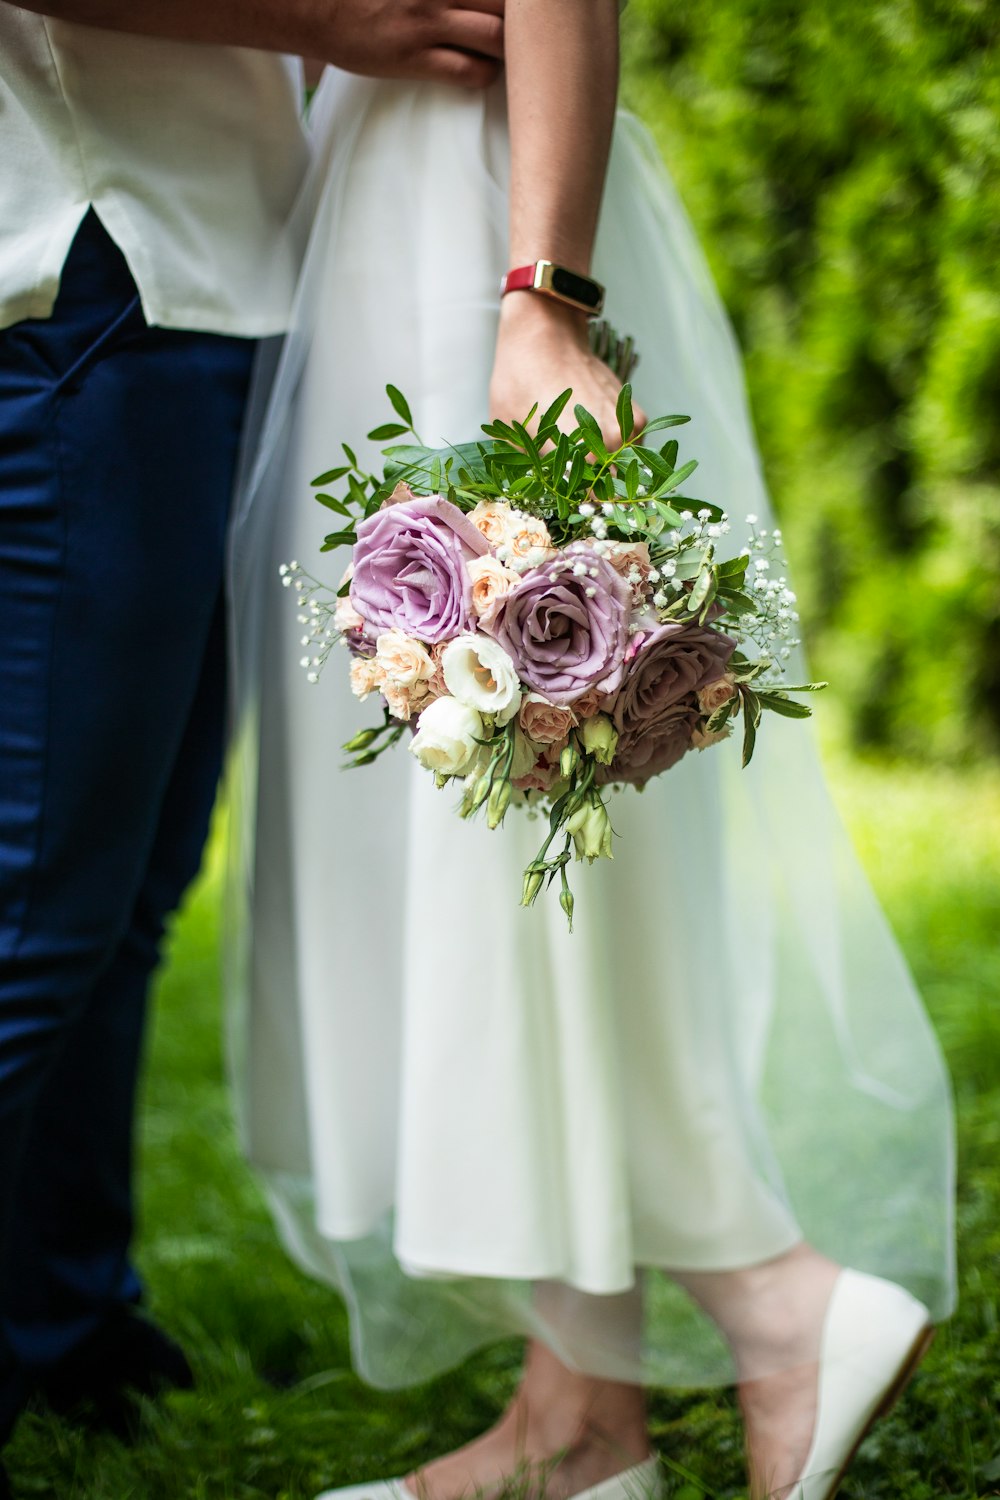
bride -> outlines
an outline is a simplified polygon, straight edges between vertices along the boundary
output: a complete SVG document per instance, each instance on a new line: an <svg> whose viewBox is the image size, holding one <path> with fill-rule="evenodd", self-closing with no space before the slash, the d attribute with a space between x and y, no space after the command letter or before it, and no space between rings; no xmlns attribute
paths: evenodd
<svg viewBox="0 0 1000 1500"><path fill-rule="evenodd" d="M232 542L236 684L231 1047L244 1140L292 1256L346 1297L357 1370L383 1389L427 1378L512 1331L529 1339L523 1378L509 1410L491 1432L384 1491L453 1500L525 1471L558 1500L601 1486L602 1500L658 1491L644 1415L643 1386L739 1382L753 1494L827 1500L876 1414L898 1393L953 1298L950 1107L941 1060L906 968L832 812L809 733L772 721L747 772L727 744L616 800L617 860L580 873L574 936L556 906L519 910L515 895L536 831L509 818L501 835L462 822L428 776L400 751L362 772L340 774L340 746L362 723L336 659L316 686L299 667L301 624L277 577L282 560L319 572L327 516L310 498L309 479L385 415L385 383L404 389L426 442L469 441L489 415L516 419L569 386L613 437L618 380L589 350L586 311L529 289L497 294L502 273L545 259L606 284L608 316L642 351L634 387L647 412L689 412L685 456L699 457L698 491L732 513L736 552L750 514L773 530L730 332L684 214L642 128L615 112L617 0L507 0L505 82L480 95L326 73L313 105L316 168L300 211L312 224L294 327L262 389Z"/></svg>

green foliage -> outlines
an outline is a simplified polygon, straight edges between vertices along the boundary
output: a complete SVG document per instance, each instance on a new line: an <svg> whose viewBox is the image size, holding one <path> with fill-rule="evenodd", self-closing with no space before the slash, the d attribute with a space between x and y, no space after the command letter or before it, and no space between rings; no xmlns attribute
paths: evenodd
<svg viewBox="0 0 1000 1500"><path fill-rule="evenodd" d="M891 746L920 758L966 756L1000 748L1000 101L1000 10L988 0L716 0L632 0L627 29L626 94L654 128L704 243L748 357L749 384L768 471L802 586L805 620L818 665L852 707L855 743Z"/></svg>
<svg viewBox="0 0 1000 1500"><path fill-rule="evenodd" d="M40 1411L23 1420L8 1457L18 1496L86 1500L310 1500L321 1488L398 1474L475 1435L493 1421L517 1379L517 1345L498 1345L443 1379L393 1396L370 1391L351 1373L345 1314L333 1292L301 1275L283 1254L254 1180L239 1158L219 1054L218 839L212 868L181 919L159 998L150 1076L144 1092L141 1267L149 1285L152 1310L187 1347L195 1361L199 1389L147 1408L135 1446L72 1429ZM848 818L914 967L955 1071L960 1128L959 1222L962 1301L901 1405L868 1439L843 1488L843 1500L980 1500L1000 1494L1000 1372L996 1358L1000 1276L1000 977L1000 890L995 879L995 852L1000 836L1000 786L995 773L855 768L837 778ZM671 1497L745 1498L739 1422L730 1392L682 1393L653 1392L652 1424Z"/></svg>

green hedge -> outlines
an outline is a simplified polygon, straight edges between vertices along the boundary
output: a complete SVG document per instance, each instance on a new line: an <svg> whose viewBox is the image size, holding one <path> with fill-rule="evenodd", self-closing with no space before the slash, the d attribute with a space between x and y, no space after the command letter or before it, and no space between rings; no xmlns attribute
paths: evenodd
<svg viewBox="0 0 1000 1500"><path fill-rule="evenodd" d="M626 95L654 129L699 231L746 352L750 390L769 475L807 603L813 664L855 705L852 726L857 745L887 747L922 758L965 757L998 750L1000 737L1000 8L990 0L874 0L633 0L626 27Z"/></svg>

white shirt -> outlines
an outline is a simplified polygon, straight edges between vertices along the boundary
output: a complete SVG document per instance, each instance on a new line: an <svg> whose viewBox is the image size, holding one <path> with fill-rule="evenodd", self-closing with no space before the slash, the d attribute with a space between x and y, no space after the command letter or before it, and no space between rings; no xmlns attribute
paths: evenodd
<svg viewBox="0 0 1000 1500"><path fill-rule="evenodd" d="M243 49L177 43L125 35L41 17L0 1L0 326L52 313L64 261L77 229L91 204L127 259L149 324L255 337L281 332L286 328L301 250L288 219L307 166L300 66L290 58Z"/></svg>

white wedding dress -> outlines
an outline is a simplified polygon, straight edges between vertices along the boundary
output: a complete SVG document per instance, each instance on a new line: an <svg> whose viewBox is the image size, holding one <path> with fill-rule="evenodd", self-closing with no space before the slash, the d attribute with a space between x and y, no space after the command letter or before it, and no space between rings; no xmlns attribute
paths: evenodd
<svg viewBox="0 0 1000 1500"><path fill-rule="evenodd" d="M741 771L737 742L688 758L640 795L630 790L615 801L616 861L576 871L576 932L570 937L555 898L519 909L520 871L538 842L538 826L512 815L501 834L456 818L453 802L401 749L363 771L341 772L340 744L373 718L352 699L339 653L314 687L305 681L294 601L279 585L278 563L294 558L336 584L345 559L318 553L331 516L311 499L310 477L337 462L341 438L371 457L362 434L388 416L386 381L404 390L426 441L470 440L487 416L487 390L505 259L507 143L502 87L479 97L427 86L375 83L328 72L313 106L317 162L300 214L312 224L293 331L261 386L232 543L236 696L231 966L231 1048L243 1136L292 1255L346 1296L359 1370L382 1387L426 1378L498 1335L534 1332L577 1367L620 1378L689 1385L730 1379L730 1357L716 1331L675 1286L670 1269L732 1269L778 1255L804 1236L838 1261L900 1281L941 1317L953 1304L950 1094L938 1050L902 959L831 809L809 727L771 717L750 770ZM702 464L690 488L732 512L736 551L745 514L770 517L731 334L686 218L642 127L625 115L618 122L595 262L612 323L638 340L637 396L648 413L690 412L680 452Z"/></svg>

